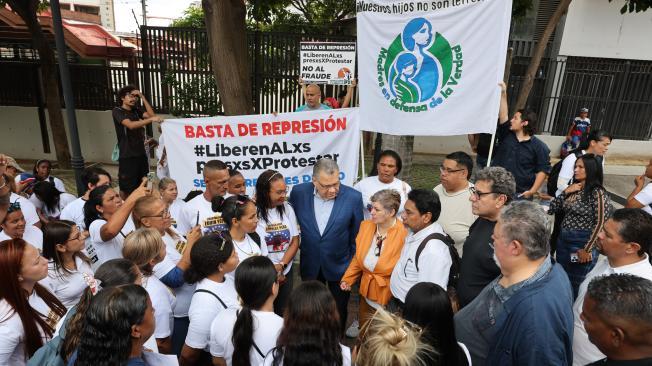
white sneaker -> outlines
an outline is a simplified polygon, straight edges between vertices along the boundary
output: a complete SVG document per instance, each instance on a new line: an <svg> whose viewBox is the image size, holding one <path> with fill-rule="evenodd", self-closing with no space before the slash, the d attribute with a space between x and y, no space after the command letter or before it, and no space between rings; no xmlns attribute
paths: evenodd
<svg viewBox="0 0 652 366"><path fill-rule="evenodd" d="M347 329L345 333L347 337L352 338L357 338L359 334L359 324L358 320L354 320L351 325Z"/></svg>

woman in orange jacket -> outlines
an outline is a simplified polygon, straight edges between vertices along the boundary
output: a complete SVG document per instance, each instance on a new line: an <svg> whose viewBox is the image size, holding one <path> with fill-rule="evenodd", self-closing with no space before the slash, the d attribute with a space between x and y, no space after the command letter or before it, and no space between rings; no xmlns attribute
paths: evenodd
<svg viewBox="0 0 652 366"><path fill-rule="evenodd" d="M392 296L389 285L391 274L400 256L404 241L408 233L402 222L396 217L401 201L400 193L392 189L385 189L375 193L370 199L371 203L371 219L362 222L356 239L356 252L347 270L341 280L340 288L345 291L350 291L352 285L360 279L360 288L359 323L361 328L368 321L378 308L384 307Z"/></svg>

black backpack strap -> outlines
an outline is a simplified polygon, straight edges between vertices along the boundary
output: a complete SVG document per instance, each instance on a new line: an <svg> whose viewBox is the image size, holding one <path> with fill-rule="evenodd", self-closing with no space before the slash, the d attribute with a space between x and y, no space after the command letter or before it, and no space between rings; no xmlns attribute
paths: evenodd
<svg viewBox="0 0 652 366"><path fill-rule="evenodd" d="M228 307L218 295L210 291L203 289L197 289L199 290L195 290L194 293L207 293L211 295L217 299L226 310Z"/></svg>
<svg viewBox="0 0 652 366"><path fill-rule="evenodd" d="M419 270L419 257L429 241L434 239L439 240L445 243L449 248L454 245L454 241L448 235L439 233L433 233L424 238L423 240L419 245L416 252L415 257L415 266L418 272Z"/></svg>
<svg viewBox="0 0 652 366"><path fill-rule="evenodd" d="M248 233L248 234L254 241L258 246L260 249L261 245L261 239L258 233L256 232L251 232L253 233Z"/></svg>

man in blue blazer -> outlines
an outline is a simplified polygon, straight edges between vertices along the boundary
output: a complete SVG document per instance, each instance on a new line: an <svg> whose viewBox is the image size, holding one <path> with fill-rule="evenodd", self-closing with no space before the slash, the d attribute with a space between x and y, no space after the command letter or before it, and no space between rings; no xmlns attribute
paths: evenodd
<svg viewBox="0 0 652 366"><path fill-rule="evenodd" d="M326 283L336 301L343 331L346 323L349 292L340 290L340 281L355 253L355 241L363 215L362 196L357 190L340 184L339 177L339 167L334 160L323 158L318 161L313 168L313 182L300 184L293 187L289 200L296 214L301 233L301 244L300 269L302 280L316 280Z"/></svg>

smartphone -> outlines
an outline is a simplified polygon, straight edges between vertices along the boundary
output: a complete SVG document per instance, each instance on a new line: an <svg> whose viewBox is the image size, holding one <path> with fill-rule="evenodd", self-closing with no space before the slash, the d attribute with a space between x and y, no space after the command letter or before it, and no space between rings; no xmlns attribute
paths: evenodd
<svg viewBox="0 0 652 366"><path fill-rule="evenodd" d="M156 177L154 172L149 172L147 175L147 189L151 191L152 190L154 181Z"/></svg>
<svg viewBox="0 0 652 366"><path fill-rule="evenodd" d="M34 182L37 179L33 177L28 177L30 178L27 178L19 182L21 184L25 184Z"/></svg>
<svg viewBox="0 0 652 366"><path fill-rule="evenodd" d="M577 253L571 253L570 255L570 259L571 263L578 263L579 261L579 255L578 257Z"/></svg>

